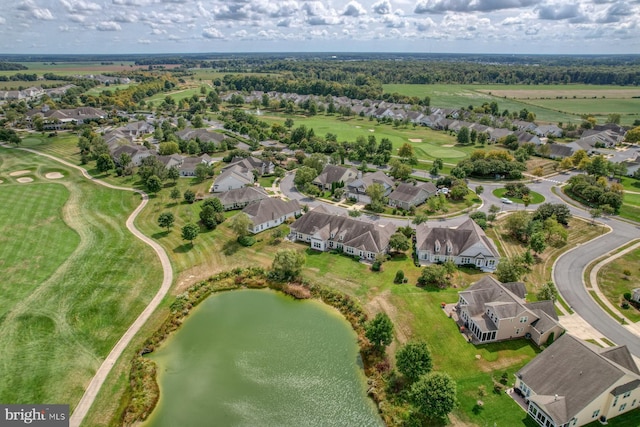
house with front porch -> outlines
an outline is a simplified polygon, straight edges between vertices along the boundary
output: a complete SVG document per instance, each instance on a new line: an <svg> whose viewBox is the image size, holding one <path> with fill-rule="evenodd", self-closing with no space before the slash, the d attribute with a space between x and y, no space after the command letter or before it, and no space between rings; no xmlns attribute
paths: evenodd
<svg viewBox="0 0 640 427"><path fill-rule="evenodd" d="M242 187L253 185L255 178L253 172L240 165L232 165L234 166L222 170L221 174L216 177L210 191L215 193L219 192L223 192L235 189L244 188Z"/></svg>
<svg viewBox="0 0 640 427"><path fill-rule="evenodd" d="M437 188L432 182L420 182L418 183L402 183L392 192L388 196L388 204L393 207L401 208L407 210L412 207L417 206L425 202L429 198L437 194Z"/></svg>
<svg viewBox="0 0 640 427"><path fill-rule="evenodd" d="M516 373L516 381L514 390L525 398L528 415L542 427L579 427L597 421L606 424L608 420L638 408L640 401L640 371L626 345L602 348L581 340L568 334L564 334L551 345Z"/></svg>
<svg viewBox="0 0 640 427"><path fill-rule="evenodd" d="M220 193L217 196L225 210L230 210L241 209L249 204L270 197L262 187L248 186L250 187L245 187L234 189Z"/></svg>
<svg viewBox="0 0 640 427"><path fill-rule="evenodd" d="M494 272L499 262L500 256L493 242L472 219L469 219L456 228L440 227L432 227L424 223L417 226L416 231L416 249L418 260L422 265L445 262L451 260L457 265L463 265L472 264L483 271L488 272Z"/></svg>
<svg viewBox="0 0 640 427"><path fill-rule="evenodd" d="M342 166L327 164L322 171L312 182L313 184L317 186L322 190L331 190L333 183L339 183L348 184L358 177L358 171L354 168L347 168Z"/></svg>
<svg viewBox="0 0 640 427"><path fill-rule="evenodd" d="M396 226L391 223L376 223L353 219L347 216L330 213L326 208L320 206L305 214L294 222L291 226L290 240L308 243L313 250L323 251L338 250L350 255L357 256L361 259L373 261L377 255L388 253L390 237L396 232Z"/></svg>
<svg viewBox="0 0 640 427"><path fill-rule="evenodd" d="M549 300L530 303L526 302L526 289L524 283L517 282L507 283L502 283L492 276L485 276L463 291L459 292L459 299L456 308L461 323L473 336L473 341L477 344L523 338L531 339L538 346L547 343L550 336L558 337L565 330L560 326L553 302Z"/></svg>
<svg viewBox="0 0 640 427"><path fill-rule="evenodd" d="M394 188L394 178L387 176L383 171L377 171L372 173L367 173L363 175L359 171L358 177L347 185L347 197L353 198L361 202L370 203L370 198L366 192L369 187L375 183L382 185L384 191L383 195L386 197L391 193Z"/></svg>

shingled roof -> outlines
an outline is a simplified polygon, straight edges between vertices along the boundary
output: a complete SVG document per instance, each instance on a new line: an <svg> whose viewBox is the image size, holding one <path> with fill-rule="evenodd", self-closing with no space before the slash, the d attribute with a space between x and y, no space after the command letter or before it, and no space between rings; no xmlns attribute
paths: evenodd
<svg viewBox="0 0 640 427"><path fill-rule="evenodd" d="M224 206L228 206L242 204L268 198L269 197L266 191L261 187L255 187L251 186L231 190L221 193L217 196Z"/></svg>
<svg viewBox="0 0 640 427"><path fill-rule="evenodd" d="M300 211L300 206L297 200L285 201L278 198L265 198L250 204L243 209L243 212L248 215L254 224L254 226L266 223L268 221L276 219Z"/></svg>
<svg viewBox="0 0 640 427"><path fill-rule="evenodd" d="M353 168L348 168L341 166L327 164L322 171L313 181L314 184L324 186L329 185L334 182L339 182L343 180L346 173L351 171L353 176L357 176L357 171Z"/></svg>
<svg viewBox="0 0 640 427"><path fill-rule="evenodd" d="M582 341L568 334L564 334L516 374L535 394L529 397L530 401L535 403L552 418L556 425L567 423L588 405L627 375L635 379L611 390L611 394L621 394L637 385L640 378L637 368L626 346L603 349Z"/></svg>
<svg viewBox="0 0 640 427"><path fill-rule="evenodd" d="M416 233L416 249L433 251L436 246L437 241L443 254L448 254L456 256L460 254L480 241L491 253L494 257L499 258L500 256L493 242L488 238L484 232L472 219L469 219L456 228L435 227L431 227L424 223L417 226Z"/></svg>
<svg viewBox="0 0 640 427"><path fill-rule="evenodd" d="M311 235L323 240L332 240L346 246L351 247L368 252L377 253L383 252L387 249L391 235L396 231L396 226L390 223L383 224L367 222L358 220L345 216L341 216L329 213L325 210L314 209L304 215L291 225L291 231Z"/></svg>
<svg viewBox="0 0 640 427"><path fill-rule="evenodd" d="M411 202L418 196L421 191L425 191L430 194L434 194L437 193L437 189L433 183L429 182L425 182L423 183L419 183L415 185L411 183L402 183L389 195L389 199L396 200L404 202Z"/></svg>

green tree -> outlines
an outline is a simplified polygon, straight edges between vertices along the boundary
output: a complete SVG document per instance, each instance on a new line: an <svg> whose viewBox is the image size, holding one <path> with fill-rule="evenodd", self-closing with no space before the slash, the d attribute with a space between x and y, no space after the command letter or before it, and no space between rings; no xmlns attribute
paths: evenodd
<svg viewBox="0 0 640 427"><path fill-rule="evenodd" d="M470 142L470 135L469 128L465 126L463 126L459 131L457 134L456 138L458 143L462 145L468 145Z"/></svg>
<svg viewBox="0 0 640 427"><path fill-rule="evenodd" d="M477 185L475 189L475 193L478 195L481 195L484 191L484 187L481 185Z"/></svg>
<svg viewBox="0 0 640 427"><path fill-rule="evenodd" d="M412 221L413 224L418 225L428 221L428 217L427 215L422 213L417 213Z"/></svg>
<svg viewBox="0 0 640 427"><path fill-rule="evenodd" d="M203 119L201 115L196 115L192 118L191 122L194 128L202 128L204 125Z"/></svg>
<svg viewBox="0 0 640 427"><path fill-rule="evenodd" d="M389 317L384 313L378 313L372 320L365 325L365 335L367 338L378 351L382 350L392 342L393 336L393 325Z"/></svg>
<svg viewBox="0 0 640 427"><path fill-rule="evenodd" d="M520 259L514 258L504 258L500 260L495 272L496 276L500 281L504 283L513 282L519 282L526 270L525 266L522 263Z"/></svg>
<svg viewBox="0 0 640 427"><path fill-rule="evenodd" d="M179 189L177 187L173 187L170 193L170 197L174 202L175 204L181 198L181 194Z"/></svg>
<svg viewBox="0 0 640 427"><path fill-rule="evenodd" d="M186 189L183 195L185 201L190 204L194 203L196 194L190 189Z"/></svg>
<svg viewBox="0 0 640 427"><path fill-rule="evenodd" d="M372 211L377 212L383 212L385 203L384 201L385 197L384 196L385 190L381 183L374 183L366 188L366 193L370 198L370 207Z"/></svg>
<svg viewBox="0 0 640 427"><path fill-rule="evenodd" d="M429 373L432 369L432 360L430 352L426 343L422 342L409 342L396 353L396 365L399 372L412 382L418 380L421 376Z"/></svg>
<svg viewBox="0 0 640 427"><path fill-rule="evenodd" d="M215 229L218 223L217 220L216 212L212 206L208 205L203 205L201 210L199 214L200 219L202 223L207 229L211 230Z"/></svg>
<svg viewBox="0 0 640 427"><path fill-rule="evenodd" d="M625 136L625 139L627 142L634 143L640 142L640 126L638 126L628 131Z"/></svg>
<svg viewBox="0 0 640 427"><path fill-rule="evenodd" d="M96 162L96 167L98 171L102 173L107 172L111 170L115 167L113 160L110 155L105 153L106 154L101 154L98 158Z"/></svg>
<svg viewBox="0 0 640 427"><path fill-rule="evenodd" d="M195 173L196 181L198 182L202 182L209 176L210 176L211 171L209 167L205 164L203 163L199 163L195 168Z"/></svg>
<svg viewBox="0 0 640 427"><path fill-rule="evenodd" d="M308 157L303 160L303 165L312 168L316 170L316 176L320 174L329 161L326 155L319 153L313 153Z"/></svg>
<svg viewBox="0 0 640 427"><path fill-rule="evenodd" d="M162 181L158 176L154 175L151 175L145 182L147 190L152 193L154 193L159 192L162 188Z"/></svg>
<svg viewBox="0 0 640 427"><path fill-rule="evenodd" d="M245 213L241 212L232 217L229 221L229 226L234 233L237 237L239 239L249 234L249 227L253 227L253 223L249 217Z"/></svg>
<svg viewBox="0 0 640 427"><path fill-rule="evenodd" d="M398 150L398 156L402 158L404 162L405 161L408 161L414 157L415 156L414 152L413 147L412 145L408 143L404 143Z"/></svg>
<svg viewBox="0 0 640 427"><path fill-rule="evenodd" d="M431 372L421 377L412 385L409 395L409 400L422 416L431 420L440 419L446 417L458 404L456 396L456 383L448 374L441 372Z"/></svg>
<svg viewBox="0 0 640 427"><path fill-rule="evenodd" d="M207 199L203 202L203 206L210 206L213 208L215 212L220 213L224 212L224 206L218 197L212 197Z"/></svg>
<svg viewBox="0 0 640 427"><path fill-rule="evenodd" d="M540 254L545 250L547 245L545 235L542 231L532 234L529 242L529 246L536 254Z"/></svg>
<svg viewBox="0 0 640 427"><path fill-rule="evenodd" d="M159 154L163 156L168 156L174 154L176 154L180 152L180 148L178 144L175 142L163 142L159 144L158 149L158 154Z"/></svg>
<svg viewBox="0 0 640 427"><path fill-rule="evenodd" d="M553 282L549 281L542 286L537 294L538 301L552 300L553 301L557 300L558 296L557 290Z"/></svg>
<svg viewBox="0 0 640 427"><path fill-rule="evenodd" d="M419 286L425 286L430 285L438 287L443 289L448 287L450 285L450 281L447 275L447 271L443 265L429 265L424 267L420 276L417 281Z"/></svg>
<svg viewBox="0 0 640 427"><path fill-rule="evenodd" d="M401 180L407 180L412 172L412 167L404 163L397 159L392 159L389 164L390 166L390 170L389 174L396 179Z"/></svg>
<svg viewBox="0 0 640 427"><path fill-rule="evenodd" d="M294 179L294 183L298 188L303 189L310 183L318 176L318 172L313 167L303 166L297 170Z"/></svg>
<svg viewBox="0 0 640 427"><path fill-rule="evenodd" d="M160 214L158 218L158 224L160 227L167 228L167 231L171 231L170 230L173 225L175 221L175 217L174 217L173 213L167 211Z"/></svg>
<svg viewBox="0 0 640 427"><path fill-rule="evenodd" d="M176 183L180 176L180 172L178 168L175 166L173 166L168 169L167 174L167 178Z"/></svg>
<svg viewBox="0 0 640 427"><path fill-rule="evenodd" d="M280 281L290 281L298 278L305 262L305 257L303 253L292 249L281 249L276 252L271 269L271 277Z"/></svg>
<svg viewBox="0 0 640 427"><path fill-rule="evenodd" d="M191 223L186 223L182 228L182 230L181 235L183 240L188 240L191 244L192 248L193 246L193 242L197 237L199 233L199 227L197 224Z"/></svg>
<svg viewBox="0 0 640 427"><path fill-rule="evenodd" d="M17 133L12 129L0 128L0 141L8 142L17 145L21 144L21 140Z"/></svg>
<svg viewBox="0 0 640 427"><path fill-rule="evenodd" d="M410 243L408 238L404 234L400 232L396 232L390 237L389 244L390 248L398 252L404 252L410 248Z"/></svg>

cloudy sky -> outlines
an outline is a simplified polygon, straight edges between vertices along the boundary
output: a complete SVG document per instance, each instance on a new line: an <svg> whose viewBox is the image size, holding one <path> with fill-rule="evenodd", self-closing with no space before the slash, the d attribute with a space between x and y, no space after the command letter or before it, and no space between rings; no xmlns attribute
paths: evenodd
<svg viewBox="0 0 640 427"><path fill-rule="evenodd" d="M328 1L288 0L0 0L0 53L135 53L316 51L321 52L421 52L578 54L597 53L640 53L640 0L332 0Z"/></svg>

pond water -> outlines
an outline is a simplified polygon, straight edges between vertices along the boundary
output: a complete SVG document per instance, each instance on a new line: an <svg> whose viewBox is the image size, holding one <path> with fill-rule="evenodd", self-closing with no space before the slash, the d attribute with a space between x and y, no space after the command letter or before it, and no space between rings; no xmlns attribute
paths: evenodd
<svg viewBox="0 0 640 427"><path fill-rule="evenodd" d="M318 301L296 301L287 296L269 290L240 290L213 295L199 305L188 317L180 329L151 356L158 365L160 392L160 402L146 423L145 427L233 426L383 426L374 404L366 395L366 380L358 360L357 338L350 326L338 312Z"/></svg>

